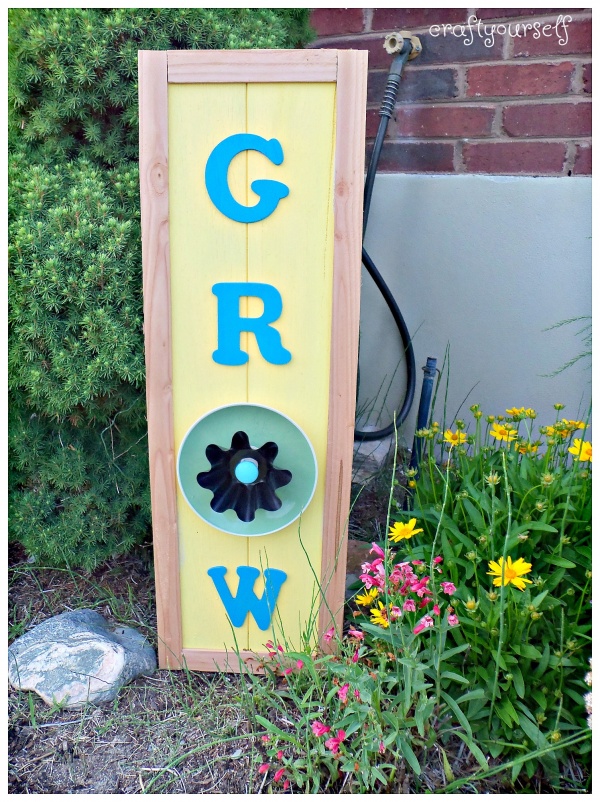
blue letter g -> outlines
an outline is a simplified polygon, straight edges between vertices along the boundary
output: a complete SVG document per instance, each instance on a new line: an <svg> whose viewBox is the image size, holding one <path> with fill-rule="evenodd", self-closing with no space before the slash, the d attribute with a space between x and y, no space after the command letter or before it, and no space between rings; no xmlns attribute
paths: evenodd
<svg viewBox="0 0 600 802"><path fill-rule="evenodd" d="M259 203L250 207L238 203L231 194L228 183L228 171L230 163L236 155L247 150L255 150L263 154L275 165L280 165L283 160L283 152L280 142L275 139L267 140L257 135L245 133L228 136L214 148L207 162L205 172L205 183L210 198L217 209L232 220L243 223L253 223L264 219L273 213L281 199L289 195L289 189L285 184L272 180L254 180L250 187L260 198Z"/></svg>

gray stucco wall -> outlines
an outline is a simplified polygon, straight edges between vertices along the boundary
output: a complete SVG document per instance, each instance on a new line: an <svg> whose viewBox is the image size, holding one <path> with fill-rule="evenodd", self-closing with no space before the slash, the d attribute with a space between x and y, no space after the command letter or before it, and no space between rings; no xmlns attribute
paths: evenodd
<svg viewBox="0 0 600 802"><path fill-rule="evenodd" d="M554 420L554 402L565 403L564 417L585 417L591 400L591 373L588 359L552 378L546 377L586 348L577 333L585 323L544 331L561 320L591 314L591 179L586 177L557 178L549 177L437 176L382 174L376 180L365 246L396 297L413 338L417 367L417 391L413 410L400 436L411 444L426 357L437 357L439 369L449 347L449 381L446 405L446 424L450 424L457 415L471 421L470 404L479 403L486 414L504 414L506 407L535 407L541 424ZM394 323L370 277L363 267L359 409L382 410L380 425L386 425L403 389L404 367ZM439 393L434 418L444 421L445 375L443 391Z"/></svg>

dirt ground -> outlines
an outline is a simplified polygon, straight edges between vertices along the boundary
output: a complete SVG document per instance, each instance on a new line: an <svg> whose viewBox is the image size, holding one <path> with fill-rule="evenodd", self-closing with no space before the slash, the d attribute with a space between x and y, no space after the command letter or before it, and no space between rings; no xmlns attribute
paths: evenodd
<svg viewBox="0 0 600 802"><path fill-rule="evenodd" d="M22 794L269 793L269 780L257 770L267 757L261 752L261 738L254 735L241 703L244 679L234 675L160 671L124 686L114 702L75 711L48 707L36 694L8 689L9 793ZM109 620L137 628L156 646L154 587L150 547L133 556L114 560L87 575L63 569L44 569L31 564L20 547L12 545L9 550L9 641L49 617L74 608L92 608ZM368 543L377 537L385 521L386 504L373 486L362 491L350 521L350 536ZM422 758L425 764L420 784L400 769L393 793L419 793L443 790L445 783L441 755L434 751ZM477 769L463 744L457 740L456 749L448 753L455 777L469 776ZM463 786L460 793L515 793L496 776L484 784ZM584 786L576 765L567 768L564 791ZM359 565L364 549L356 542L349 551L349 559ZM546 792L542 776L531 783L525 793ZM349 788L330 789L335 792L350 793Z"/></svg>

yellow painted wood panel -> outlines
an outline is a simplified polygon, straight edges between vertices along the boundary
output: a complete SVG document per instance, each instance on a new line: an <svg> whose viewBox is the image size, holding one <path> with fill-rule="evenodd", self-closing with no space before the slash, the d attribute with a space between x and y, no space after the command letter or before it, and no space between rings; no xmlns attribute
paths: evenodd
<svg viewBox="0 0 600 802"><path fill-rule="evenodd" d="M283 313L275 325L281 333L283 346L293 353L290 363L282 366L267 363L260 355L254 337L249 342L248 400L273 407L290 417L304 431L316 451L319 475L316 492L301 520L276 533L249 541L250 565L267 565L287 571L288 577L280 591L274 625L276 631L281 620L288 642L299 648L302 634L310 616L315 588L309 558L316 576L320 576L328 417L333 261L333 173L336 87L334 83L297 83L248 85L248 130L268 139L276 137L282 145L285 160L277 167L257 153L248 154L249 183L260 178L282 181L289 187L289 196L281 200L273 215L248 227L248 280L266 282L277 288L283 299ZM250 618L250 647L258 651L266 638ZM249 314L260 314L260 302L250 299ZM308 556L303 552L300 535Z"/></svg>
<svg viewBox="0 0 600 802"><path fill-rule="evenodd" d="M335 131L335 84L291 84L178 84L169 86L169 181L170 203L173 383L175 446L177 452L188 429L202 415L224 405L248 401L273 407L302 427L316 451L319 474L316 494L301 520L276 533L261 537L245 538L220 532L198 518L178 490L183 645L185 649L230 649L233 639L225 610L206 569L225 564L231 592L237 593L237 565L280 568L289 575L280 592L275 622L283 620L286 638L297 647L311 610L315 576L320 576L321 548L327 440L333 263L333 166ZM217 304L211 286L221 281L254 281L274 285L283 297L283 314L275 325L293 356L289 365L273 365L263 360L253 336L243 335L241 347L251 355L247 366L218 366L211 357L216 346ZM268 219L247 226L225 218L212 204L204 187L204 169L211 150L225 137L245 131L281 141L285 161L278 167L256 151L234 158L229 171L229 183L235 198L250 206L257 200L249 189L252 180L270 178L288 184L291 193ZM269 634L258 629L251 615L235 633L240 647L260 651ZM261 315L262 303L252 298L241 313ZM299 541L298 528L312 564L312 571ZM256 581L255 593L262 594L262 580Z"/></svg>
<svg viewBox="0 0 600 802"><path fill-rule="evenodd" d="M216 282L246 281L246 226L233 224L214 207L205 189L204 172L207 159L215 146L226 137L246 130L246 84L170 84L169 89L169 176L171 263L174 436L176 454L189 428L200 417L219 406L247 401L247 368L217 365L211 357L216 347L217 305L211 288ZM231 629L225 611L207 570L216 565L225 565L236 583L235 566L247 564L248 552L247 539L221 532L201 520L187 504L179 487L177 497L181 577L182 637L184 648L222 649L232 644ZM229 181L233 194L242 202L246 202L246 158L241 155L234 160L229 171ZM248 632L246 626L240 636L240 646L245 648Z"/></svg>

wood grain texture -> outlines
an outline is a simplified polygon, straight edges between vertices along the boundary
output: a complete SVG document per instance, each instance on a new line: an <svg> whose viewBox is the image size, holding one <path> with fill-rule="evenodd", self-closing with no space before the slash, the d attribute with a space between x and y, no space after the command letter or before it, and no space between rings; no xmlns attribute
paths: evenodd
<svg viewBox="0 0 600 802"><path fill-rule="evenodd" d="M293 358L284 366L271 364L261 357L254 336L249 339L248 401L272 407L290 417L305 434L314 449L319 469L315 494L299 520L268 536L249 539L249 565L269 565L286 571L287 577L279 595L272 636L300 649L305 631L318 612L313 607L314 572L320 576L328 421L334 229L333 208L336 83L289 83L252 84L248 86L247 130L269 139L275 135L283 147L284 161L277 167L256 151L248 154L248 182L259 178L284 181L290 193L267 219L248 226L248 280L270 284L280 292L284 310L275 325ZM251 618L249 649L260 649L266 638ZM260 315L262 303L250 298L249 315ZM316 645L316 630L311 637Z"/></svg>
<svg viewBox="0 0 600 802"><path fill-rule="evenodd" d="M232 673L241 673L239 660L237 654L233 651L183 648L183 664L190 670L209 672L224 671ZM260 665L262 659L268 659L268 652L257 653L245 650L241 650L239 654L246 667L254 673L265 673Z"/></svg>
<svg viewBox="0 0 600 802"><path fill-rule="evenodd" d="M168 51L168 79L170 83L216 82L220 83L289 82L306 82L335 81L337 68L337 51L325 49L315 50L258 50L240 50L214 51L208 50Z"/></svg>
<svg viewBox="0 0 600 802"><path fill-rule="evenodd" d="M320 610L319 629L321 635L334 625L341 635L345 588L347 529L350 500L355 414L355 397L358 349L362 233L362 213L367 65L367 52L338 50L338 75L336 113L336 154L335 158L333 316L332 328L327 469L323 531L324 535L321 579L326 601Z"/></svg>
<svg viewBox="0 0 600 802"><path fill-rule="evenodd" d="M247 226L225 217L210 200L204 184L205 165L215 145L227 137L246 130L246 84L201 84L170 84L168 88L169 120L169 210L172 323L172 377L175 450L177 454L188 430L199 418L224 405L247 402L248 365L233 366L217 364L211 355L217 346L217 303L211 287L217 282L247 282ZM199 518L177 488L177 503L180 561L182 646L186 649L216 649L234 642L224 606L206 570L217 565L226 565L234 595L237 580L235 567L248 564L248 538L225 534ZM234 196L248 204L247 154L240 154L228 168L228 183ZM249 649L247 623L236 632L240 649ZM229 448L230 441L217 443L224 448ZM205 459L205 454L199 454L199 464Z"/></svg>
<svg viewBox="0 0 600 802"><path fill-rule="evenodd" d="M140 181L146 366L148 434L157 613L159 664L161 668L178 668L181 664L181 619L176 498L176 477L173 427L169 231L167 96L167 53L139 51L140 151Z"/></svg>

